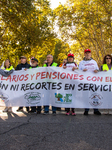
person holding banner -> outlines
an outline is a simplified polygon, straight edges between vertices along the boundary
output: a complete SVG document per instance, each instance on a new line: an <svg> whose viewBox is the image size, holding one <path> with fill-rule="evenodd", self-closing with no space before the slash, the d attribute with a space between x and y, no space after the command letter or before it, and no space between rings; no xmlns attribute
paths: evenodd
<svg viewBox="0 0 112 150"><path fill-rule="evenodd" d="M57 63L53 62L53 56L50 54L48 54L47 57L47 63L44 64L43 67L57 67L59 65ZM49 106L45 106L44 109L44 115L49 114ZM54 115L56 115L56 110L57 108L53 106L52 105L52 110Z"/></svg>
<svg viewBox="0 0 112 150"><path fill-rule="evenodd" d="M4 67L0 68L4 70L4 71L8 71L8 72L15 69L13 67L11 64L9 59L6 59L4 65ZM7 107L2 111L5 112L12 112L12 107Z"/></svg>
<svg viewBox="0 0 112 150"><path fill-rule="evenodd" d="M109 54L108 54L104 56L103 60L103 64L101 65L99 70L101 71L105 71L112 70L112 56ZM108 115L109 115L109 110L108 108L108 113L105 114Z"/></svg>
<svg viewBox="0 0 112 150"><path fill-rule="evenodd" d="M84 56L85 56L83 60L79 63L79 70L88 71L94 71L92 72L97 73L99 70L98 66L96 61L91 58L91 50L89 49L85 49L84 52ZM101 114L98 109L94 109L94 114L97 115L101 115ZM88 115L89 108L86 108L84 114L84 115Z"/></svg>
<svg viewBox="0 0 112 150"><path fill-rule="evenodd" d="M31 65L27 63L27 58L25 56L21 56L20 59L21 63L17 65L16 69L14 70L24 70L26 68L30 68L31 66ZM18 111L22 111L23 109L23 107L20 107L16 110ZM28 113L29 111L29 107L26 107L27 111Z"/></svg>
<svg viewBox="0 0 112 150"><path fill-rule="evenodd" d="M63 67L63 65L67 63L67 59L65 59L64 58L63 63L60 64L59 67Z"/></svg>
<svg viewBox="0 0 112 150"><path fill-rule="evenodd" d="M46 61L45 59L42 66L47 63L47 59Z"/></svg>
<svg viewBox="0 0 112 150"><path fill-rule="evenodd" d="M36 68L40 67L38 65L38 60L34 57L32 57L31 60L31 67L29 69ZM36 113L36 109L37 111L37 114L40 114L41 112L41 106L39 106L36 108L36 106L31 106L31 111L28 112L32 113Z"/></svg>
<svg viewBox="0 0 112 150"><path fill-rule="evenodd" d="M100 66L100 71L105 71L112 70L112 56L108 54L106 55L105 55L103 59L103 63L101 67Z"/></svg>
<svg viewBox="0 0 112 150"><path fill-rule="evenodd" d="M69 53L67 59L67 61L63 66L64 69L68 69L73 71L77 69L78 69L78 65L74 62L74 54ZM75 116L76 115L74 111L74 108L71 108L71 112L70 112L70 108L66 108L66 112L67 110L66 115L70 115L70 113L73 115L71 116Z"/></svg>

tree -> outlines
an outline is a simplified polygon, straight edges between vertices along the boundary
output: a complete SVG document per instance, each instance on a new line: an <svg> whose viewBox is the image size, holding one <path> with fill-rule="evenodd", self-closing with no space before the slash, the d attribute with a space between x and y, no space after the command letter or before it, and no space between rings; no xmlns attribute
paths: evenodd
<svg viewBox="0 0 112 150"><path fill-rule="evenodd" d="M54 41L55 35L52 31L52 18L51 20L52 15L52 11L50 8L49 1L45 0L36 0L38 1L32 0L13 0L7 1L3 0L0 2L1 10L1 30L0 45L1 53L2 57L0 61L2 62L4 59L9 58L13 63L15 67L19 61L17 61L21 55L25 55L29 58L31 57L32 53L32 51L36 50L35 53L36 53L45 46L46 47L54 47L54 42L52 43L50 42ZM16 58L15 60L12 58ZM46 45L51 45L49 46Z"/></svg>
<svg viewBox="0 0 112 150"><path fill-rule="evenodd" d="M54 56L53 54L54 58L54 62L58 62L56 63L61 64L63 61L63 59L66 59L69 52L70 52L70 48L68 44L69 43L66 43L59 39L56 39L56 42L54 52Z"/></svg>
<svg viewBox="0 0 112 150"><path fill-rule="evenodd" d="M79 54L82 58L82 53L84 50L84 49L88 48L92 50L92 54L93 58L97 61L99 65L101 65L103 56L108 53L112 54L112 45L111 41L112 35L112 2L109 0L88 0L90 1L83 0L85 1L79 0L68 0L66 5L62 6L61 4L58 8L55 9L54 14L54 18L58 19L57 20L57 23L59 26L60 31L63 39L65 40L70 39L74 41L72 48L75 46L73 45L79 45L76 47L80 49L75 51L74 49L74 53L79 51Z"/></svg>

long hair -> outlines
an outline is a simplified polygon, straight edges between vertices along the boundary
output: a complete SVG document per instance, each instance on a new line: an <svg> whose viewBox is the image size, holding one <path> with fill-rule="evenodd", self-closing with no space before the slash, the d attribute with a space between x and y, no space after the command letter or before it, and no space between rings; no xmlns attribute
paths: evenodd
<svg viewBox="0 0 112 150"><path fill-rule="evenodd" d="M108 54L104 56L103 60L103 64L106 64L106 58L108 55L111 59L111 65L112 63L112 56L109 54Z"/></svg>
<svg viewBox="0 0 112 150"><path fill-rule="evenodd" d="M9 67L7 68L10 68L11 64L10 60L8 58L7 60L6 58L5 63L8 59L9 63ZM4 62L4 64L5 69L6 67Z"/></svg>

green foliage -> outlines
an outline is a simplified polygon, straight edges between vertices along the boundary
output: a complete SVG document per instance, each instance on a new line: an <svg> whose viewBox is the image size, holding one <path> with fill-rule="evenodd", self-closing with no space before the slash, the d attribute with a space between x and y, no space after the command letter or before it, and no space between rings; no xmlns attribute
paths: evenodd
<svg viewBox="0 0 112 150"><path fill-rule="evenodd" d="M1 16L0 19L1 24L0 29L0 50L1 54L0 63L2 63L5 59L9 58L11 61L13 66L16 67L16 66L19 62L19 56L24 55L28 58L28 62L32 56L36 57L39 61L39 65L42 66L44 61L45 59L46 61L46 56L51 53L54 57L54 61L60 64L66 56L69 50L69 45L56 38L56 34L53 31L53 12L50 7L50 4L48 0L36 0L38 1L32 0L2 0L0 3Z"/></svg>
<svg viewBox="0 0 112 150"><path fill-rule="evenodd" d="M59 5L55 10L51 10L49 0L1 0L0 3L0 47L1 56L0 59L1 64L6 58L10 59L15 68L18 63L20 55L25 55L29 61L32 56L36 57L39 61L39 64L41 67L48 54L53 54L55 63L62 64L63 59L67 58L67 54L70 52L74 52L76 63L78 63L83 59L84 49L88 48L92 50L92 57L97 61L100 66L102 62L102 58L108 53L111 54L112 52L112 12L112 2L109 0L74 0L68 0L65 5ZM59 34L55 32L54 27L56 23L59 28ZM72 41L72 46L71 44L71 48L68 43L66 42ZM57 38L57 34L61 36L62 40Z"/></svg>
<svg viewBox="0 0 112 150"><path fill-rule="evenodd" d="M50 21L50 17L52 16L52 11L49 6L49 2L46 0L37 1L33 0L13 0L9 1L3 0L0 2L1 10L1 15L0 20L2 24L0 29L1 31L0 41L1 57L2 55L0 62L7 58L11 59L15 67L18 63L17 59L18 60L21 55L25 55L29 58L32 54L33 49L37 49L35 53L42 48L43 44L52 45L51 46L52 49L54 42L52 44L48 44L51 42L49 41L54 41L55 35L54 34L51 30L52 25L52 21ZM15 56L15 60L13 59ZM16 64L15 62L16 59Z"/></svg>
<svg viewBox="0 0 112 150"><path fill-rule="evenodd" d="M61 64L63 61L63 59L67 59L67 55L70 51L70 48L68 44L61 41L62 40L57 39L56 42L54 52L54 56L53 54L54 58L54 62L58 62L56 63Z"/></svg>
<svg viewBox="0 0 112 150"><path fill-rule="evenodd" d="M112 54L112 45L111 41L112 37L112 11L112 2L109 0L83 0L68 0L66 5L62 6L62 5L55 9L55 13L54 14L56 20L57 18L57 23L59 26L61 34L63 39L69 39L73 40L73 45L72 47L78 58L80 54L80 56L79 61L82 57L82 56L84 49L88 48L92 50L92 54L93 58L97 61L99 65L101 65L103 56L108 53ZM74 46L76 46L76 50L75 48Z"/></svg>

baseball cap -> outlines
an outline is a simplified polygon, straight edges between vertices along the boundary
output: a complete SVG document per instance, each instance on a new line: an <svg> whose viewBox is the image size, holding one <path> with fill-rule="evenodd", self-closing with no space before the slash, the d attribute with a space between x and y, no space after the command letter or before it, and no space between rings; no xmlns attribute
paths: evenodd
<svg viewBox="0 0 112 150"><path fill-rule="evenodd" d="M70 53L69 52L68 57L73 57L74 59L74 54Z"/></svg>
<svg viewBox="0 0 112 150"><path fill-rule="evenodd" d="M24 56L21 56L20 59L22 58L23 59L28 59Z"/></svg>
<svg viewBox="0 0 112 150"><path fill-rule="evenodd" d="M86 49L85 48L84 53L88 52L92 52L91 51L90 49Z"/></svg>
<svg viewBox="0 0 112 150"><path fill-rule="evenodd" d="M38 60L34 57L33 57L30 59L38 62Z"/></svg>

